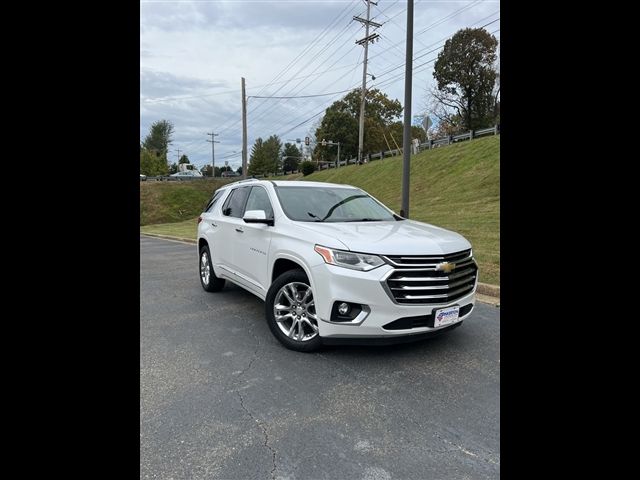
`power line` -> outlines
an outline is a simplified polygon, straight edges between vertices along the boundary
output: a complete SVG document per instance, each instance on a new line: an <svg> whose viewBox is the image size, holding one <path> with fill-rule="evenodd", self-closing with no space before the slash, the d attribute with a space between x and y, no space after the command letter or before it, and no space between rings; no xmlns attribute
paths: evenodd
<svg viewBox="0 0 640 480"><path fill-rule="evenodd" d="M295 73L294 76L302 72L312 63L322 56L322 54L346 32L350 26L353 20L351 20L324 46L323 46L319 52L316 52L315 56L314 56ZM277 93L289 83L293 79L289 79L290 80L286 82L281 86L271 95L275 95ZM256 106L250 113L255 112L263 103ZM260 95L261 91L257 94Z"/></svg>
<svg viewBox="0 0 640 480"><path fill-rule="evenodd" d="M351 3L346 5L334 18L325 29L308 44L294 59L290 61L288 65L268 84L265 87L265 88L269 86L276 80L286 73L295 63L298 59L302 57L306 52L312 49L315 44L319 42L328 32L348 8L349 8L350 4L354 4L359 0L353 0ZM260 95L264 89L257 93Z"/></svg>
<svg viewBox="0 0 640 480"><path fill-rule="evenodd" d="M406 64L404 62L401 64L393 67L377 75L378 78L384 76L392 71L402 67ZM443 45L440 46L419 55L413 57L413 60L416 60L436 51L442 48ZM447 36L429 45L429 47L439 44L452 37L456 34L454 33ZM478 28L483 28L496 22L500 20L500 18L498 18Z"/></svg>
<svg viewBox="0 0 640 480"><path fill-rule="evenodd" d="M404 73L400 74L385 80L375 86L378 87L387 86L404 77ZM419 65L413 67L413 74L419 73L417 70L437 60L437 57L435 57ZM499 28L489 33L493 34L501 30Z"/></svg>
<svg viewBox="0 0 640 480"><path fill-rule="evenodd" d="M294 65L296 61L313 48L324 37L343 15L345 11L352 11L357 5L357 0L353 0L342 9L323 31L319 34L292 60L287 65L282 71L278 74L257 93L259 96L264 90L264 89L274 84L280 78ZM226 122L220 128L220 133L221 133L241 122L241 118L233 123ZM284 82L285 86L291 79Z"/></svg>
<svg viewBox="0 0 640 480"><path fill-rule="evenodd" d="M378 11L388 19L385 23L390 23L400 30L406 35L406 31L404 27L393 20L399 13L402 13L402 11L397 14L392 18L387 15L382 11ZM419 38L415 37L413 39L424 46L424 44ZM376 4L376 9L380 10L378 6Z"/></svg>
<svg viewBox="0 0 640 480"><path fill-rule="evenodd" d="M279 124L273 129L277 131L277 130L285 127L283 126L289 125L297 121L301 118L307 115L310 112L308 111L298 116L292 120L283 122ZM350 74L354 74L358 67L362 63L358 62L354 68L352 72L347 72L340 77L333 81L329 86L330 87L337 83L345 77ZM357 84L349 88L349 92L358 86ZM333 103L337 97L335 97L328 102ZM307 122L306 121L301 123L303 124ZM287 134L282 134L283 136Z"/></svg>
<svg viewBox="0 0 640 480"><path fill-rule="evenodd" d="M327 96L343 93L350 90L343 90L336 92L321 94L308 95L296 96L249 96L246 98L279 99L286 99L307 98Z"/></svg>
<svg viewBox="0 0 640 480"><path fill-rule="evenodd" d="M322 56L324 52L328 51L329 47L335 43L338 39L348 33L348 29L354 20L351 20L341 31L336 34L328 44L324 46L320 52L316 54L316 56L312 58L295 73L297 74L306 69L315 61ZM329 59L339 51L342 47L348 43L348 39L340 45L332 54L328 55L322 63L315 68L313 73ZM253 118L252 121L255 121L265 116L269 110L274 108L276 104L270 106L268 110L261 113L257 118ZM291 94L299 86L303 83L302 81L287 92L287 95ZM249 113L254 113L264 104L264 102L252 109ZM286 86L286 83L279 88L271 95L273 96ZM311 83L311 81L307 86Z"/></svg>
<svg viewBox="0 0 640 480"><path fill-rule="evenodd" d="M484 0L477 0L472 3L464 6L454 11L442 18L431 24L424 29L419 32L414 34L414 37L434 28L439 25L445 21L454 17L466 10L478 4ZM387 51L395 46L397 46L403 43L402 40L376 54L371 56L372 59L381 53Z"/></svg>
<svg viewBox="0 0 640 480"><path fill-rule="evenodd" d="M343 29L330 40L328 44L323 47L314 57L299 69L293 76L297 75L306 69L309 65L315 61L334 43L346 32L353 21L351 20ZM256 118L251 118L251 121L254 122L262 118L271 110L276 106L272 105L264 111ZM226 127L220 129L220 133L229 129L240 123L241 119L240 119ZM289 79L269 96L273 96L293 80ZM255 113L261 106L265 105L264 100L263 101L250 110L249 114ZM292 93L292 92L300 83L288 91L287 95ZM346 42L337 49L339 50Z"/></svg>
<svg viewBox="0 0 640 480"><path fill-rule="evenodd" d="M277 107L280 101L278 100L272 104L265 110L258 115L251 118L251 123L254 125ZM331 58L336 55L339 50L345 45L347 44L348 40L347 40L331 54L326 57L312 72L312 73L319 69L323 65ZM296 89L302 85L303 81L301 81L288 91L287 95L298 93L303 88L300 88L296 93ZM356 46L352 46L352 48L334 62L329 68L343 59ZM315 79L305 85L308 87L319 79L322 74L320 72ZM334 37L333 42L343 35L340 33ZM313 59L301 68L303 69L316 59ZM331 43L322 48L325 52L331 44ZM352 21L351 21L346 25L349 27ZM252 112L254 112L258 109L253 109Z"/></svg>

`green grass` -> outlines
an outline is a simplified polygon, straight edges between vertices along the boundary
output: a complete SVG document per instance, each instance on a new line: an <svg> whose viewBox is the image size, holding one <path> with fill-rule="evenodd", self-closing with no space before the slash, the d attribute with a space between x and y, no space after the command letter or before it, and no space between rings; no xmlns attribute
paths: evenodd
<svg viewBox="0 0 640 480"><path fill-rule="evenodd" d="M500 265L500 138L492 136L425 151L411 159L410 218L450 229L462 234L471 242L480 267L480 278L482 282L499 285ZM184 238L195 238L197 217L201 212L201 208L213 191L212 185L202 194L191 191L203 186L192 182L183 184L159 182L148 183L161 183L155 192L146 194L146 206L142 205L143 195L141 190L141 225L155 223L141 228L143 232L180 236ZM362 188L399 213L401 204L402 157L395 157L358 166L354 165L314 173L303 179L353 185ZM143 211L146 207L145 218L161 220L143 222Z"/></svg>
<svg viewBox="0 0 640 480"><path fill-rule="evenodd" d="M199 179L190 181L160 182L154 181L140 182L140 225L161 224L179 222L197 217L213 194L214 190L232 180L210 179Z"/></svg>
<svg viewBox="0 0 640 480"><path fill-rule="evenodd" d="M182 238L186 238L195 240L197 231L197 217L180 222L174 223L167 223L141 226L139 230L143 233L151 233L174 236Z"/></svg>

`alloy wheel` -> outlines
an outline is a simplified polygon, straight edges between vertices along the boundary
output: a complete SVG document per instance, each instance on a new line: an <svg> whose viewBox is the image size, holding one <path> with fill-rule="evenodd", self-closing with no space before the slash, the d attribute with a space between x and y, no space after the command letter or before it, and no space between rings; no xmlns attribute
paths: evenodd
<svg viewBox="0 0 640 480"><path fill-rule="evenodd" d="M313 295L310 286L300 282L292 282L283 286L276 295L274 305L274 313L276 322L279 328L285 335L294 340L304 342L308 341L314 338L318 335L318 326Z"/></svg>

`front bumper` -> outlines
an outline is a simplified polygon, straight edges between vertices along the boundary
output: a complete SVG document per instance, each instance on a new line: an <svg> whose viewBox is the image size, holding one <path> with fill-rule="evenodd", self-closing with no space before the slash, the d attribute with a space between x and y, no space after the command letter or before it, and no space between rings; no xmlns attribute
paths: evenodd
<svg viewBox="0 0 640 480"><path fill-rule="evenodd" d="M318 318L319 333L326 343L344 343L338 340L373 338L380 340L386 339L391 343L402 341L402 337L417 336L416 339L438 332L452 329L471 314L473 308L460 317L459 323L438 328L424 327L396 330L387 330L381 327L401 318L431 315L433 311L444 307L456 305L462 307L475 304L475 295L477 283L469 294L450 302L440 304L414 305L398 304L393 301L383 286L384 281L393 268L387 264L368 272L363 272L326 264L321 264L314 267L312 271L316 311ZM369 309L360 324L336 323L330 322L332 305L337 302L349 302L367 305Z"/></svg>

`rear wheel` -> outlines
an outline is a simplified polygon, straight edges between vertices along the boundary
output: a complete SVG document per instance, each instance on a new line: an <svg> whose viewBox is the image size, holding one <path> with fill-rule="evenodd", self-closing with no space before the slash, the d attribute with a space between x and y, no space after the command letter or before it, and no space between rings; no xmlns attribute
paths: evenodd
<svg viewBox="0 0 640 480"><path fill-rule="evenodd" d="M200 251L200 257L199 268L201 285L205 291L212 292L216 292L221 291L225 284L225 280L217 277L214 272L213 269L209 247L204 245Z"/></svg>
<svg viewBox="0 0 640 480"><path fill-rule="evenodd" d="M266 316L269 327L275 337L286 347L293 350L304 352L310 352L319 349L322 345L322 341L319 335L318 320L315 308L315 299L306 274L301 270L291 270L280 275L272 284L265 299Z"/></svg>

